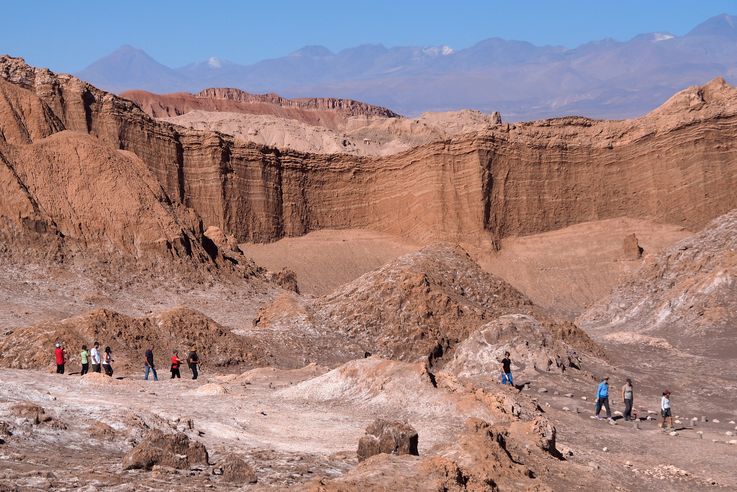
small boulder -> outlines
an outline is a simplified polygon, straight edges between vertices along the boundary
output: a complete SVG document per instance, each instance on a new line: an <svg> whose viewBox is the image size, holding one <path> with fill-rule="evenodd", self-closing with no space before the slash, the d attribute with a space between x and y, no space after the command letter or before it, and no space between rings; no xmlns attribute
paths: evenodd
<svg viewBox="0 0 737 492"><path fill-rule="evenodd" d="M204 445L195 441L190 441L187 435L182 433L174 434L165 434L159 430L152 430L143 441L126 454L123 458L123 466L124 470L137 469L151 470L155 464L178 469L185 469L195 464L208 464L208 454Z"/></svg>
<svg viewBox="0 0 737 492"><path fill-rule="evenodd" d="M633 233L624 238L623 245L623 250L625 259L636 260L642 257L644 250L639 244L638 240L635 234Z"/></svg>
<svg viewBox="0 0 737 492"><path fill-rule="evenodd" d="M362 461L374 455L382 453L399 455L402 454L419 455L418 450L418 432L406 422L394 421L388 421L381 419L377 419L367 427L365 435L360 438L357 452L358 460Z"/></svg>
<svg viewBox="0 0 737 492"><path fill-rule="evenodd" d="M222 479L229 482L240 483L257 483L257 478L255 472L252 467L235 454L228 454L213 472L218 475L222 475Z"/></svg>
<svg viewBox="0 0 737 492"><path fill-rule="evenodd" d="M12 436L12 432L11 427L8 423L4 421L0 421L0 436Z"/></svg>
<svg viewBox="0 0 737 492"><path fill-rule="evenodd" d="M52 417L46 414L44 408L29 402L23 402L14 405L11 409L12 414L21 417L29 419L34 424L39 424L43 422L48 422L52 420Z"/></svg>

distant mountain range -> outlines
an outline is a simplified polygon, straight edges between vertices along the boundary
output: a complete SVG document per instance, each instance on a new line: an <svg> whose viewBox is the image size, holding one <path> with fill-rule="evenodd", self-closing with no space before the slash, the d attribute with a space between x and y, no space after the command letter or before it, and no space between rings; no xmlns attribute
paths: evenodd
<svg viewBox="0 0 737 492"><path fill-rule="evenodd" d="M620 118L637 116L657 106L675 92L689 85L702 84L720 74L730 81L737 80L737 17L723 14L709 19L681 37L666 33L644 33L624 42L607 39L588 43L572 49L556 46L536 46L527 42L489 38L469 48L456 51L448 47L385 47L381 45L364 45L334 53L322 46L307 46L284 57L265 60L249 65L241 65L215 58L177 68L170 68L156 61L140 49L124 46L74 75L115 93L130 89L142 89L154 92L196 91L210 87L235 87L251 92L275 92L288 97L334 97L355 99L387 107L406 115L465 108L501 112L505 120L523 120L575 114L599 118Z"/></svg>

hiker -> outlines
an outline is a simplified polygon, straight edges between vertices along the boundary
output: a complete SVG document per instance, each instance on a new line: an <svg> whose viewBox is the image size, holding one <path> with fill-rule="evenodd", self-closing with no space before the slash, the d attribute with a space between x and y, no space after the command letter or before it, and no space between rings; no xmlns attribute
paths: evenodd
<svg viewBox="0 0 737 492"><path fill-rule="evenodd" d="M100 373L101 371L101 359L99 349L99 342L95 341L93 347L90 352L90 358L93 372Z"/></svg>
<svg viewBox="0 0 737 492"><path fill-rule="evenodd" d="M631 379L627 378L626 383L622 388L622 397L624 404L624 411L623 416L625 421L629 421L632 420L633 398L633 387Z"/></svg>
<svg viewBox="0 0 737 492"><path fill-rule="evenodd" d="M670 422L670 428L674 429L673 420L671 409L670 398L671 393L667 388L663 393L661 400L661 411L662 421L659 426L665 430L665 426L666 418L668 418Z"/></svg>
<svg viewBox="0 0 737 492"><path fill-rule="evenodd" d="M55 342L55 359L57 368L56 371L57 374L64 374L66 358L66 354L61 342Z"/></svg>
<svg viewBox="0 0 737 492"><path fill-rule="evenodd" d="M89 369L89 353L86 345L84 343L81 348L80 357L81 367L82 365L81 371L81 375L87 374Z"/></svg>
<svg viewBox="0 0 737 492"><path fill-rule="evenodd" d="M154 381L158 381L158 378L154 362L153 350L150 346L145 352L145 362L144 360L145 367L145 371L144 380L148 380L149 372L153 372Z"/></svg>
<svg viewBox="0 0 737 492"><path fill-rule="evenodd" d="M599 416L602 406L606 409L607 418L611 421L613 420L611 414L608 395L609 389L608 383L609 377L605 376L601 381L598 387L597 392L595 411L595 415L596 419L601 420L601 417Z"/></svg>
<svg viewBox="0 0 737 492"><path fill-rule="evenodd" d="M200 363L198 355L196 351L196 347L192 346L190 351L187 357L187 363L193 375L192 379L195 380L198 378L198 367Z"/></svg>
<svg viewBox="0 0 737 492"><path fill-rule="evenodd" d="M177 378L181 378L179 366L184 362L178 357L178 351L174 349L171 359L171 379Z"/></svg>
<svg viewBox="0 0 737 492"><path fill-rule="evenodd" d="M113 369L111 364L114 360L112 357L111 347L106 346L104 352L102 361L102 365L107 376L112 377L113 375Z"/></svg>
<svg viewBox="0 0 737 492"><path fill-rule="evenodd" d="M506 351L505 350L504 357L501 362L501 385L508 384L513 386L513 380L511 371L511 367L510 352Z"/></svg>

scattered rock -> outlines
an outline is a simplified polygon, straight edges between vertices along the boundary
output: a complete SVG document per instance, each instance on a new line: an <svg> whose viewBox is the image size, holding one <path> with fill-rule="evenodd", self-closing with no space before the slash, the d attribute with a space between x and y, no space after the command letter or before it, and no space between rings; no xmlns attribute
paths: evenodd
<svg viewBox="0 0 737 492"><path fill-rule="evenodd" d="M99 421L97 421L91 425L88 430L89 435L92 437L103 440L108 439L115 437L116 431L109 425Z"/></svg>
<svg viewBox="0 0 737 492"><path fill-rule="evenodd" d="M12 430L10 424L4 421L0 421L0 435L3 436L12 436Z"/></svg>
<svg viewBox="0 0 737 492"><path fill-rule="evenodd" d="M608 452L608 447L603 447L602 450L604 452Z"/></svg>
<svg viewBox="0 0 737 492"><path fill-rule="evenodd" d="M586 401L587 399L587 397L586 396L582 396L581 399L582 400Z"/></svg>
<svg viewBox="0 0 737 492"><path fill-rule="evenodd" d="M361 461L380 453L392 454L402 454L419 455L418 450L418 436L417 431L406 422L392 421L388 421L381 419L377 419L367 427L365 435L360 438L357 452L358 460Z"/></svg>
<svg viewBox="0 0 737 492"><path fill-rule="evenodd" d="M185 469L195 464L208 464L208 454L204 445L195 441L190 441L187 435L182 433L174 434L165 434L159 430L152 430L143 441L126 454L123 459L123 470L136 469L151 470L154 465L167 466L178 469Z"/></svg>
<svg viewBox="0 0 737 492"><path fill-rule="evenodd" d="M566 411L570 411L570 408L568 407L563 407L562 410L568 412Z"/></svg>
<svg viewBox="0 0 737 492"><path fill-rule="evenodd" d="M675 431L672 431L668 434L671 436L678 436L679 434L679 433Z"/></svg>
<svg viewBox="0 0 737 492"><path fill-rule="evenodd" d="M713 419L712 422L716 424L720 423L720 420L716 419Z"/></svg>
<svg viewBox="0 0 737 492"><path fill-rule="evenodd" d="M43 422L48 422L52 420L52 417L46 414L44 408L40 406L27 402L18 403L11 407L11 413L19 417L27 418L34 424L39 424Z"/></svg>
<svg viewBox="0 0 737 492"><path fill-rule="evenodd" d="M726 431L725 434L727 436L732 436L735 434L731 431Z"/></svg>
<svg viewBox="0 0 737 492"><path fill-rule="evenodd" d="M574 396L574 394L570 393L566 393L564 396L571 398L575 397Z"/></svg>
<svg viewBox="0 0 737 492"><path fill-rule="evenodd" d="M257 478L255 472L252 467L235 454L230 454L225 457L217 468L213 470L215 474L215 470L219 470L223 480L242 484L247 483L257 483Z"/></svg>
<svg viewBox="0 0 737 492"><path fill-rule="evenodd" d="M623 245L623 250L625 259L636 260L641 258L644 250L639 244L638 240L634 232L624 238Z"/></svg>
<svg viewBox="0 0 737 492"><path fill-rule="evenodd" d="M737 439L734 439L727 442L731 445L737 445Z"/></svg>
<svg viewBox="0 0 737 492"><path fill-rule="evenodd" d="M549 391L545 388L540 388L539 390L538 388L538 393L543 394L543 393L547 393Z"/></svg>

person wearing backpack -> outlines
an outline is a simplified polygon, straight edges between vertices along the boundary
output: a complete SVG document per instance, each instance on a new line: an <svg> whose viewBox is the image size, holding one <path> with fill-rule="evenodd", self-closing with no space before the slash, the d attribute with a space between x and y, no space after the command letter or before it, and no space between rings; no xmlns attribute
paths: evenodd
<svg viewBox="0 0 737 492"><path fill-rule="evenodd" d="M198 378L198 367L200 364L199 358L195 347L193 346L190 351L187 357L187 362L193 376L192 379L195 380Z"/></svg>

